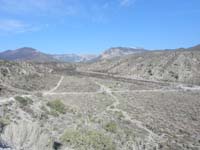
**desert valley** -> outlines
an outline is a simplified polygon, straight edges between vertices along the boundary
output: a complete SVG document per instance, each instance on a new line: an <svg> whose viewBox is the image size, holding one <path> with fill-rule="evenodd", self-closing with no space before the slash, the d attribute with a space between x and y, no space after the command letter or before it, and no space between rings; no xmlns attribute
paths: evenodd
<svg viewBox="0 0 200 150"><path fill-rule="evenodd" d="M185 48L170 50L147 50L139 48L128 48L118 47L107 50L98 56L90 55L53 55L45 54L31 48L23 48L15 50L11 50L0 53L0 145L0 150L70 150L74 149L83 150L200 150L200 144L200 46L195 46L190 48Z"/></svg>

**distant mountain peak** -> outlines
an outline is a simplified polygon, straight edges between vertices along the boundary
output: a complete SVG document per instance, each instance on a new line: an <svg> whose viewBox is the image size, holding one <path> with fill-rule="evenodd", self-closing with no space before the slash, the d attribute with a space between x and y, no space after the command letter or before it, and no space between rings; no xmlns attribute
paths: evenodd
<svg viewBox="0 0 200 150"><path fill-rule="evenodd" d="M197 45L193 47L189 48L189 50L196 51L200 51L200 44L198 45Z"/></svg>
<svg viewBox="0 0 200 150"><path fill-rule="evenodd" d="M38 50L30 47L21 47L23 48L19 48L15 50L12 51L16 52L40 52Z"/></svg>
<svg viewBox="0 0 200 150"><path fill-rule="evenodd" d="M111 47L111 48L105 51L100 55L100 59L110 59L115 57L119 57L131 54L140 53L145 52L146 50L142 48L136 48L120 47Z"/></svg>
<svg viewBox="0 0 200 150"><path fill-rule="evenodd" d="M28 50L37 51L37 50L31 47L22 47L15 50Z"/></svg>
<svg viewBox="0 0 200 150"><path fill-rule="evenodd" d="M0 59L7 60L15 61L17 60L28 61L45 62L53 62L58 60L55 60L52 56L41 52L33 48L29 47L22 47L24 48L19 48L15 50L8 50L0 53Z"/></svg>

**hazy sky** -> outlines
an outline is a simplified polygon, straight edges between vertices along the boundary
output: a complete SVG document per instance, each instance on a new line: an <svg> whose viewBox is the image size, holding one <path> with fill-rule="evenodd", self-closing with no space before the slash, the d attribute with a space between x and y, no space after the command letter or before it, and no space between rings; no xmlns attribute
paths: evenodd
<svg viewBox="0 0 200 150"><path fill-rule="evenodd" d="M55 53L99 53L107 48L116 46L137 47L142 47L150 49L185 47L189 47L196 44L200 44L200 0L0 0L0 51L8 49L13 49L26 46L32 47L40 50L44 52Z"/></svg>

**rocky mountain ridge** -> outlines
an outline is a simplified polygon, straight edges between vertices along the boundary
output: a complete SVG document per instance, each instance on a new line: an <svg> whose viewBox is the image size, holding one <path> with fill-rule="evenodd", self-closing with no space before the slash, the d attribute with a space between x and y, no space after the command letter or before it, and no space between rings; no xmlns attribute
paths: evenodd
<svg viewBox="0 0 200 150"><path fill-rule="evenodd" d="M147 51L147 50L140 48L135 48L119 47L114 47L112 48L111 48L105 51L99 56L100 58L100 60L106 59L110 59L118 57L120 57L132 54L142 53Z"/></svg>
<svg viewBox="0 0 200 150"><path fill-rule="evenodd" d="M89 54L82 55L78 54L47 54L33 48L27 47L20 48L15 50L8 50L1 52L0 53L0 59L4 60L17 61L21 61L40 62L68 62L72 63L83 62L96 62L106 60L117 59L121 57L124 57L128 55L141 54L148 52L163 51L199 51L200 49L200 45L195 46L190 48L185 48L160 50L154 50L152 51L141 48L136 48L138 47L133 48L123 47L113 47L104 51L103 53L99 55Z"/></svg>
<svg viewBox="0 0 200 150"><path fill-rule="evenodd" d="M21 48L14 50L10 50L4 51L0 53L0 59L14 61L23 61L42 62L69 62L73 63L80 62L94 62L99 60L116 58L117 57L122 57L130 54L141 53L146 51L146 50L139 48L132 48L118 47L114 47L109 49L105 51L101 54L99 56L91 54L79 55L81 54L47 54L43 53L38 50L32 48L26 47L22 48Z"/></svg>

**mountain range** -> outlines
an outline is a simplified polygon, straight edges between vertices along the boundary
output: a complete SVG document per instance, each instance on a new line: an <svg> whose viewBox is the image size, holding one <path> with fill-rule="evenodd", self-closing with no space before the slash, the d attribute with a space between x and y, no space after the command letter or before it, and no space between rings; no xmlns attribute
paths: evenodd
<svg viewBox="0 0 200 150"><path fill-rule="evenodd" d="M111 48L105 51L101 54L97 56L95 55L90 54L88 55L68 54L57 54L53 55L51 54L47 54L33 48L28 47L24 47L14 50L7 50L0 53L0 59L14 61L24 61L43 62L93 62L99 60L110 59L127 55L132 54L145 52L146 50L139 48L129 48L121 47Z"/></svg>
<svg viewBox="0 0 200 150"><path fill-rule="evenodd" d="M104 51L102 54L98 55L94 55L90 54L86 55L72 54L47 54L33 48L27 47L20 48L15 50L8 50L1 52L0 53L0 59L4 60L15 61L21 61L40 62L68 62L72 63L81 62L96 62L104 60L108 60L120 58L133 54L133 55L159 51L200 51L200 45L196 45L198 46L191 47L186 49L186 48L160 50L148 50L141 48L115 47L113 47Z"/></svg>

